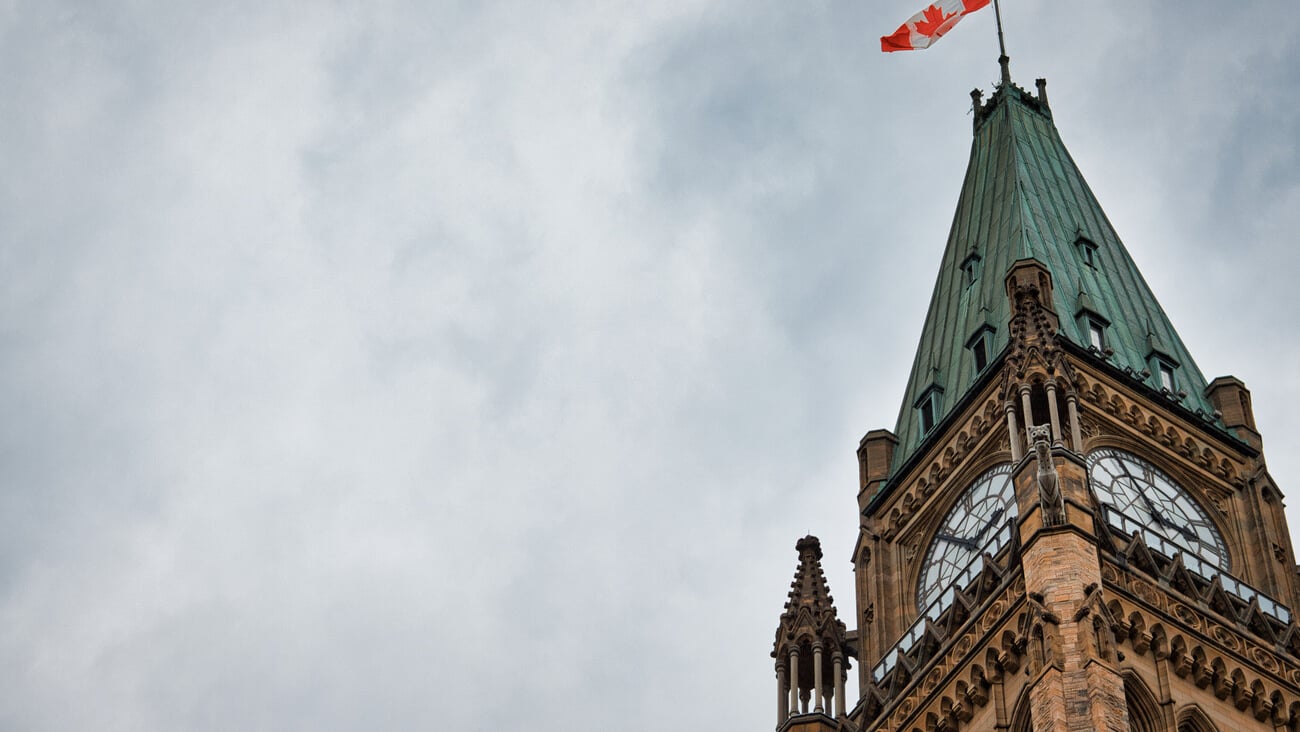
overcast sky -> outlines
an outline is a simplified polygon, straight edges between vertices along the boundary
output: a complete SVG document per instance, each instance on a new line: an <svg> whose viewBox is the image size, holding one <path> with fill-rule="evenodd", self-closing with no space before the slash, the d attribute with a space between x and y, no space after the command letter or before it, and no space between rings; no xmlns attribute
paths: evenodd
<svg viewBox="0 0 1300 732"><path fill-rule="evenodd" d="M981 10L926 52L881 55L878 39L919 9L921 0L717 0L493 2L0 2L0 690L0 730L558 730L769 729L775 718L771 643L804 532L822 536L829 582L851 626L857 441L868 429L893 426L970 149L969 90L997 79L994 14ZM1207 377L1232 373L1250 386L1273 473L1285 491L1300 491L1300 300L1299 17L1286 2L1007 1L1003 11L1014 79L1026 87L1044 75L1062 137Z"/></svg>

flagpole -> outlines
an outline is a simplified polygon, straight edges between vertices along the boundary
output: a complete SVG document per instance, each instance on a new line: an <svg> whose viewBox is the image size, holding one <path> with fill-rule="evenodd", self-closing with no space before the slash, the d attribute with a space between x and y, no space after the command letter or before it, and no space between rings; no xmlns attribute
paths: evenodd
<svg viewBox="0 0 1300 732"><path fill-rule="evenodd" d="M1011 83L1009 68L1009 58L1006 52L1000 10L1000 4L998 0L992 0L994 5L1000 56L998 60L1001 70L1002 84L1009 87Z"/></svg>

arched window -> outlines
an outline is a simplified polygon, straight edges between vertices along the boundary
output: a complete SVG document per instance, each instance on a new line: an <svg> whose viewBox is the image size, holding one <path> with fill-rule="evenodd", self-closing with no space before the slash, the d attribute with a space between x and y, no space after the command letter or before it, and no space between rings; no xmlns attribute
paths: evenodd
<svg viewBox="0 0 1300 732"><path fill-rule="evenodd" d="M1200 708L1194 705L1190 705L1177 712L1178 723L1177 728L1178 732L1218 732L1217 728Z"/></svg>
<svg viewBox="0 0 1300 732"><path fill-rule="evenodd" d="M1025 687L1019 696L1013 709L1009 726L1009 732L1032 732L1032 722L1030 710L1031 704L1030 704L1028 687Z"/></svg>
<svg viewBox="0 0 1300 732"><path fill-rule="evenodd" d="M1143 680L1134 673L1127 671L1124 675L1124 688L1128 710L1129 722L1129 728L1134 732L1161 732L1165 729L1161 719L1159 704Z"/></svg>

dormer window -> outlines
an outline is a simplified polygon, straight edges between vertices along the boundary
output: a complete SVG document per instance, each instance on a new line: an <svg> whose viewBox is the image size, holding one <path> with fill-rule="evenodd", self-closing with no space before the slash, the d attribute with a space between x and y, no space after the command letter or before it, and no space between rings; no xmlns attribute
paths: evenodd
<svg viewBox="0 0 1300 732"><path fill-rule="evenodd" d="M1094 352L1106 355L1108 350L1107 335L1108 320L1101 316L1088 293L1081 289L1078 296L1078 301L1075 319L1082 341Z"/></svg>
<svg viewBox="0 0 1300 732"><path fill-rule="evenodd" d="M922 403L920 409L921 423L921 427L923 434L928 433L934 428L936 420L936 407L933 399L928 399Z"/></svg>
<svg viewBox="0 0 1300 732"><path fill-rule="evenodd" d="M1089 344L1092 348L1100 352L1104 352L1106 347L1105 323L1094 316L1088 316L1087 321Z"/></svg>
<svg viewBox="0 0 1300 732"><path fill-rule="evenodd" d="M1153 349L1148 355L1148 362L1150 369L1155 375L1158 388L1166 394L1176 394L1178 390L1178 380L1176 374L1178 363L1161 351Z"/></svg>
<svg viewBox="0 0 1300 732"><path fill-rule="evenodd" d="M982 373L989 364L992 350L992 334L995 330L990 326L984 323L966 343L966 348L971 352L976 374Z"/></svg>
<svg viewBox="0 0 1300 732"><path fill-rule="evenodd" d="M1087 307L1081 308L1076 317L1079 326L1087 340L1087 346L1092 350L1104 355L1108 348L1107 328L1110 322L1091 309L1089 299Z"/></svg>
<svg viewBox="0 0 1300 732"><path fill-rule="evenodd" d="M1096 260L1097 245L1093 242L1085 237L1080 236L1076 241L1076 246L1079 256L1083 263L1089 267L1093 268L1097 267Z"/></svg>
<svg viewBox="0 0 1300 732"><path fill-rule="evenodd" d="M936 384L927 388L915 405L920 421L920 430L922 436L928 435L934 429L938 422L940 405L939 398L943 390Z"/></svg>
<svg viewBox="0 0 1300 732"><path fill-rule="evenodd" d="M978 279L980 272L980 265L981 259L977 254L972 253L962 262L961 269L963 273L963 283L968 287L974 283Z"/></svg>
<svg viewBox="0 0 1300 732"><path fill-rule="evenodd" d="M988 358L987 355L987 345L985 339L980 338L974 343L971 348L977 372L982 371L987 365Z"/></svg>
<svg viewBox="0 0 1300 732"><path fill-rule="evenodd" d="M1174 376L1174 370L1172 366L1165 362L1161 361L1157 364L1157 372L1162 390L1170 393L1174 393L1176 384Z"/></svg>

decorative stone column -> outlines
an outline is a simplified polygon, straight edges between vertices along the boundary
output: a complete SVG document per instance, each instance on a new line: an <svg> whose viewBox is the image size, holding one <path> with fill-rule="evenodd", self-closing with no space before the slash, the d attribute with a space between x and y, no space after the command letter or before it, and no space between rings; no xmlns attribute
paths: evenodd
<svg viewBox="0 0 1300 732"><path fill-rule="evenodd" d="M789 653L790 662L789 707L792 715L799 713L799 692L798 688L799 678L799 651L797 645L791 645Z"/></svg>
<svg viewBox="0 0 1300 732"><path fill-rule="evenodd" d="M1056 381L1053 379L1049 379L1045 386L1048 403L1053 445L1060 444L1063 440L1063 433L1061 427L1059 416L1059 410L1056 397Z"/></svg>
<svg viewBox="0 0 1300 732"><path fill-rule="evenodd" d="M1018 462L1023 456L1023 451L1020 440L1020 435L1015 412L1015 404L1011 401L1006 401L1004 406L1010 438L1010 446L1012 454L1012 462Z"/></svg>
<svg viewBox="0 0 1300 732"><path fill-rule="evenodd" d="M777 721L778 728L789 716L789 712L787 691L786 666L783 660L777 662L776 668L777 686L777 708L778 712Z"/></svg>
<svg viewBox="0 0 1300 732"><path fill-rule="evenodd" d="M1081 428L1078 415L1077 398L1073 392L1067 395L1067 408L1071 431L1072 449L1078 453L1084 453L1084 447L1081 434Z"/></svg>
<svg viewBox="0 0 1300 732"><path fill-rule="evenodd" d="M1020 384L1019 391L1021 398L1025 424L1024 425L1026 432L1034 426L1033 414L1031 404L1031 386L1028 384Z"/></svg>
<svg viewBox="0 0 1300 732"><path fill-rule="evenodd" d="M835 716L838 718L846 715L845 704L843 657L839 652L836 652L833 659Z"/></svg>
<svg viewBox="0 0 1300 732"><path fill-rule="evenodd" d="M813 701L814 707L812 711L819 713L824 712L823 699L824 694L823 689L823 670L822 643L819 641L813 644L814 673L813 692Z"/></svg>

